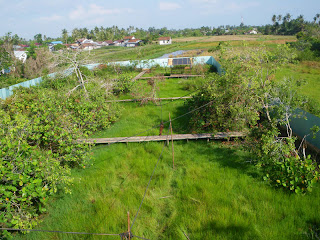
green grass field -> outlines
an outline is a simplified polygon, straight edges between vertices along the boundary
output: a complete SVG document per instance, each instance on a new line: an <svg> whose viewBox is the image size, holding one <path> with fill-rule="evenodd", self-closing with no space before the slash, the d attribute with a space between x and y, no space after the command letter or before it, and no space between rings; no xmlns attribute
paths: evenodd
<svg viewBox="0 0 320 240"><path fill-rule="evenodd" d="M70 194L61 193L49 203L47 214L41 216L42 222L36 229L99 233L121 233L127 231L127 214L129 210L132 222L138 209L150 177L164 146L164 149L143 203L132 229L132 234L149 239L187 239L185 235L193 239L306 239L309 229L320 224L320 185L316 185L313 192L307 195L289 194L271 187L262 181L261 177L254 167L247 162L251 159L250 155L242 149L241 143L223 142L209 142L200 140L196 141L178 141L174 143L175 169L172 168L172 158L171 145L165 147L163 142L102 145L92 148L93 159L91 167L73 170L74 182ZM151 103L141 106L137 103L120 103L123 109L121 118L109 129L95 133L92 137L110 137L131 136L144 131L141 135L159 135L159 129L153 126L159 125L161 120L167 121L169 112L173 119L187 112L184 101L178 100L165 105L162 108ZM13 239L120 239L120 236L103 236L32 232L26 235L16 235ZM185 87L185 80L171 79L159 83L158 95L163 97L189 94ZM173 122L173 133L188 133L187 125L188 115ZM163 133L168 131L167 125Z"/></svg>
<svg viewBox="0 0 320 240"><path fill-rule="evenodd" d="M282 79L285 77L290 77L295 79L296 80L302 80L303 84L299 88L299 92L300 90L301 94L305 95L311 98L316 101L317 104L320 105L320 63L316 62L302 62L298 64L291 64L284 67L280 69L276 75L277 78Z"/></svg>

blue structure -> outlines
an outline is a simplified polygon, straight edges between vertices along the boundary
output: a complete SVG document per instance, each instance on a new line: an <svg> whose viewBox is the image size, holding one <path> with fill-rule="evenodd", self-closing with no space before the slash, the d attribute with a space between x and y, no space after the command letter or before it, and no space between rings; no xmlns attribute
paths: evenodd
<svg viewBox="0 0 320 240"><path fill-rule="evenodd" d="M50 43L54 45L60 44L63 44L63 42L61 41L54 41Z"/></svg>

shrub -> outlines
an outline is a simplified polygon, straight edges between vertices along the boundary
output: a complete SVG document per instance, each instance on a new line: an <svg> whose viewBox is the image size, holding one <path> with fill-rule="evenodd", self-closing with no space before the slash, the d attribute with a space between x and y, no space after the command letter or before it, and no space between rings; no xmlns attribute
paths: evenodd
<svg viewBox="0 0 320 240"><path fill-rule="evenodd" d="M118 117L118 109L109 104L103 104L105 99L105 91L93 81L87 85L88 97L84 96L84 90L80 88L75 91L67 99L66 94L71 86L76 82L75 76L67 78L55 79L46 79L40 87L22 88L17 89L14 96L0 102L0 212L0 227L31 228L37 224L39 215L45 211L45 205L49 197L61 189L68 190L68 186L71 182L70 171L71 167L84 167L88 164L90 159L89 155L90 145L78 142L77 139L82 138L95 131L109 126ZM10 233L3 233L5 237L10 238Z"/></svg>

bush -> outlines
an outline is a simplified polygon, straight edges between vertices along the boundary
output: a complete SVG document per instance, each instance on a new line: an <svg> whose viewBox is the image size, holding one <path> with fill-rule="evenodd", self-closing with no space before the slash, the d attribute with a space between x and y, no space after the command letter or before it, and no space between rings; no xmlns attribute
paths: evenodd
<svg viewBox="0 0 320 240"><path fill-rule="evenodd" d="M72 167L84 167L89 164L90 156L89 157L90 144L77 142L77 139L86 137L93 132L108 127L118 117L118 109L109 104L105 104L105 91L93 81L86 86L89 93L85 98L84 90L80 88L75 91L67 98L66 94L70 86L76 83L75 76L67 78L55 79L46 79L40 87L22 88L17 89L14 96L0 102L0 212L0 227L31 228L38 223L38 215L44 212L48 198L60 189L68 191L68 187L71 182L70 171ZM5 237L10 238L10 233L4 233Z"/></svg>
<svg viewBox="0 0 320 240"><path fill-rule="evenodd" d="M318 168L316 162L312 160L310 155L305 158L299 156L295 148L295 138L277 138L274 133L277 132L268 131L267 133L262 135L260 145L262 149L256 149L255 153L262 156L261 157L258 162L257 166L262 169L264 175L263 179L267 181L272 185L276 187L283 188L289 191L297 193L305 193L312 190L312 186L318 181L319 175Z"/></svg>

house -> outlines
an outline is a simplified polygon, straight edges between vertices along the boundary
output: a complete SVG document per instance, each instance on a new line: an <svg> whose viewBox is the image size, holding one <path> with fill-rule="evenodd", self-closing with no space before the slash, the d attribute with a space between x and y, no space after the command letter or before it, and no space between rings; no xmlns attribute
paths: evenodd
<svg viewBox="0 0 320 240"><path fill-rule="evenodd" d="M109 40L105 41L102 43L102 44L106 46L112 45L113 43L113 41Z"/></svg>
<svg viewBox="0 0 320 240"><path fill-rule="evenodd" d="M254 29L250 31L249 30L248 34L252 34L256 35L258 33L257 30L258 29Z"/></svg>
<svg viewBox="0 0 320 240"><path fill-rule="evenodd" d="M172 44L172 40L171 37L162 37L158 38L158 40L160 45L165 45Z"/></svg>
<svg viewBox="0 0 320 240"><path fill-rule="evenodd" d="M142 41L142 40L137 39L134 39L130 40L126 43L125 44L126 47L134 47L139 46Z"/></svg>
<svg viewBox="0 0 320 240"><path fill-rule="evenodd" d="M116 46L124 46L125 45L124 40L117 40L113 42L113 45Z"/></svg>
<svg viewBox="0 0 320 240"><path fill-rule="evenodd" d="M27 52L25 51L14 51L14 54L15 58L16 58L24 63L26 62L27 58Z"/></svg>
<svg viewBox="0 0 320 240"><path fill-rule="evenodd" d="M125 43L129 42L131 40L135 40L135 37L133 36L125 36L123 40Z"/></svg>
<svg viewBox="0 0 320 240"><path fill-rule="evenodd" d="M86 51L87 50L91 50L100 48L102 47L98 45L98 43L93 42L91 43L85 43L80 46L80 49L82 49Z"/></svg>
<svg viewBox="0 0 320 240"><path fill-rule="evenodd" d="M24 49L22 46L18 45L13 45L13 49L16 51L20 51Z"/></svg>

